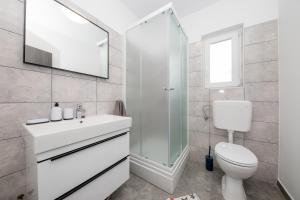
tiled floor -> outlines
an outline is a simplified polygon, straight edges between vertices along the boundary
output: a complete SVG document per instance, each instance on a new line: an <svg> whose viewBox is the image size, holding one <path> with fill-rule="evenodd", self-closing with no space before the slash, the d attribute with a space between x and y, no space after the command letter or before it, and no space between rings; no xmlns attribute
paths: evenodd
<svg viewBox="0 0 300 200"><path fill-rule="evenodd" d="M174 197L182 196L188 194L193 193L197 193L201 200L223 200L221 193L221 178L223 174L220 170L216 170L213 172L209 172L205 170L203 165L193 162L189 161L179 182L175 190ZM170 195L149 183L138 177L132 174L130 180L128 181L111 196L111 200L165 200ZM284 198L277 187L266 183L260 182L251 182L249 181L245 183L246 192L249 200L284 200Z"/></svg>

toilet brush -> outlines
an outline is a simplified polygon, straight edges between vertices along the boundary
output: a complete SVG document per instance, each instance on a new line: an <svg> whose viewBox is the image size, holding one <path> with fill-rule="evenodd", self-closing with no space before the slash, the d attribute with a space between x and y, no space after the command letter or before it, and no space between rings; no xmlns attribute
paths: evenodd
<svg viewBox="0 0 300 200"><path fill-rule="evenodd" d="M209 171L213 171L213 157L211 155L211 146L209 146L209 151L207 156L206 154L206 169Z"/></svg>

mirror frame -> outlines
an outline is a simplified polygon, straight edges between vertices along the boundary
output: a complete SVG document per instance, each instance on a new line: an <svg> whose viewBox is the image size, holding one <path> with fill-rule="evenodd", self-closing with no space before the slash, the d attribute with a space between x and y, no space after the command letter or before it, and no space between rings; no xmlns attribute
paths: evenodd
<svg viewBox="0 0 300 200"><path fill-rule="evenodd" d="M107 33L107 77L104 77L90 74L79 72L69 70L45 65L33 63L26 61L25 57L26 53L25 51L26 45L26 19L27 5L26 7L27 0L24 0L24 25L23 32L24 36L23 43L23 63L28 64L54 69L81 74L90 76L97 77L103 79L109 79L110 72L109 67L110 60L109 57L109 32L103 28L91 19L84 14L82 12L68 6L58 0L52 0L54 1L62 6L63 6L71 11L85 19L89 22L102 30ZM97 21L96 18L95 21Z"/></svg>

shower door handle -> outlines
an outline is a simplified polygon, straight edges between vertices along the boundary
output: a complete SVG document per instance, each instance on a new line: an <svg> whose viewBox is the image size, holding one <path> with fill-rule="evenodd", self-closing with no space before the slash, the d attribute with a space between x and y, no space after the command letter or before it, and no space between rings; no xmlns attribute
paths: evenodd
<svg viewBox="0 0 300 200"><path fill-rule="evenodd" d="M163 90L167 91L171 91L175 90L175 88L171 88L163 87Z"/></svg>

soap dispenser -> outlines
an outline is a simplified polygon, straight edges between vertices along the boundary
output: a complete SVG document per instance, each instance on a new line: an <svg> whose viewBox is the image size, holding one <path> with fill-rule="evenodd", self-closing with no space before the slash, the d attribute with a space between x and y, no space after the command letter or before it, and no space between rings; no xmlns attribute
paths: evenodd
<svg viewBox="0 0 300 200"><path fill-rule="evenodd" d="M51 111L51 115L50 117L51 121L61 121L62 119L62 110L59 106L59 104L57 101L54 106L55 107L52 107Z"/></svg>

